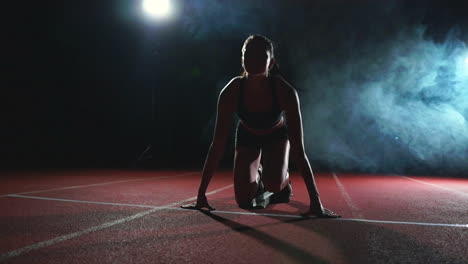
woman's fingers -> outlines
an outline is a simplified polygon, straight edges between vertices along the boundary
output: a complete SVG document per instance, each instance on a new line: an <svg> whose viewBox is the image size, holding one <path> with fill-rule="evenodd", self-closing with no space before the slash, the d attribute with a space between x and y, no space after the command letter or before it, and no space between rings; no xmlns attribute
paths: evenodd
<svg viewBox="0 0 468 264"><path fill-rule="evenodd" d="M324 208L320 211L319 211L311 209L305 213L304 213L300 215L305 217L310 215L314 215L320 218L337 218L341 217L341 216L328 209Z"/></svg>
<svg viewBox="0 0 468 264"><path fill-rule="evenodd" d="M210 206L207 202L203 203L198 203L197 202L189 204L179 206L184 209L189 209L196 210L201 209L205 207L209 209L210 210L217 210L214 207Z"/></svg>
<svg viewBox="0 0 468 264"><path fill-rule="evenodd" d="M202 203L201 203L199 207L200 209L205 207L209 209L210 210L215 210L215 208L209 205L209 204L206 200Z"/></svg>
<svg viewBox="0 0 468 264"><path fill-rule="evenodd" d="M337 218L341 217L341 216L328 209L324 208L322 212L318 217L323 218Z"/></svg>
<svg viewBox="0 0 468 264"><path fill-rule="evenodd" d="M324 208L324 215L334 218L337 218L341 217L341 216L332 211L328 209Z"/></svg>
<svg viewBox="0 0 468 264"><path fill-rule="evenodd" d="M197 203L199 206L199 208L201 208L205 207L209 209L210 210L214 210L216 209L210 206L206 197L206 195L205 197L204 195L199 197Z"/></svg>
<svg viewBox="0 0 468 264"><path fill-rule="evenodd" d="M198 209L196 203L190 203L192 204L181 205L180 207L184 209Z"/></svg>

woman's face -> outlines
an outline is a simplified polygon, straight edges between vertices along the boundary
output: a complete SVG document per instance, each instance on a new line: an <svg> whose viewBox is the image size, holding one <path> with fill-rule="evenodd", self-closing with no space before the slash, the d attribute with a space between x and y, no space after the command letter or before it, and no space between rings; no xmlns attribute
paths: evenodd
<svg viewBox="0 0 468 264"><path fill-rule="evenodd" d="M246 49L243 54L242 59L244 69L250 74L253 75L268 74L269 67L273 60L269 51L259 45L248 45Z"/></svg>

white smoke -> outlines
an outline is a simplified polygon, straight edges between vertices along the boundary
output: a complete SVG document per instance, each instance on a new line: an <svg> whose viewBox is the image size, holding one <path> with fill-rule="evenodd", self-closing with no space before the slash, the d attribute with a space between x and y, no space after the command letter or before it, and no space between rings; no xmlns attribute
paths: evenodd
<svg viewBox="0 0 468 264"><path fill-rule="evenodd" d="M364 56L355 57L319 78L312 73L302 82L314 91L307 95L312 98L304 98L310 103L303 107L308 148L312 156L325 162L331 162L334 167L345 169L382 170L404 171L408 168L419 166L434 168L450 167L458 171L467 167L468 153L468 75L464 61L467 51L465 43L456 39L453 33L445 41L439 44L424 38L424 26L415 26L406 30L402 30L382 43L374 43L373 47L374 51L364 52Z"/></svg>

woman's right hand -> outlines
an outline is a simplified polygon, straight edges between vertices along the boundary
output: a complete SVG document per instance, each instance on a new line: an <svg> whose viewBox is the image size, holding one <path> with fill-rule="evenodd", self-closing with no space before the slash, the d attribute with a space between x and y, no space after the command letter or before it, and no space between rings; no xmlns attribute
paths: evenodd
<svg viewBox="0 0 468 264"><path fill-rule="evenodd" d="M179 206L184 209L201 209L205 207L209 209L210 210L216 210L214 207L210 206L208 202L205 194L201 195L199 194L196 202L189 204Z"/></svg>

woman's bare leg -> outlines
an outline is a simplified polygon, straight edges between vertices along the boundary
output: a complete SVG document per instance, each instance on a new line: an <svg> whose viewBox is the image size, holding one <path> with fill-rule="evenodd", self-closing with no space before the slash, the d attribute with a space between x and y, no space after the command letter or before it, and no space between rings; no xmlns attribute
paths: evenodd
<svg viewBox="0 0 468 264"><path fill-rule="evenodd" d="M242 207L250 207L252 199L254 199L258 188L258 184L257 180L258 176L258 169L260 164L261 154L261 149L253 147L237 146L235 151L234 162L234 186L236 202Z"/></svg>
<svg viewBox="0 0 468 264"><path fill-rule="evenodd" d="M265 146L262 151L263 160L262 163L263 171L262 175L262 180L265 186L266 190L273 192L278 192L282 190L287 184L289 180L288 165L289 167L289 155L290 145L289 140L286 138L271 143Z"/></svg>

